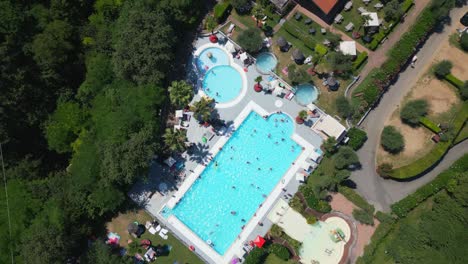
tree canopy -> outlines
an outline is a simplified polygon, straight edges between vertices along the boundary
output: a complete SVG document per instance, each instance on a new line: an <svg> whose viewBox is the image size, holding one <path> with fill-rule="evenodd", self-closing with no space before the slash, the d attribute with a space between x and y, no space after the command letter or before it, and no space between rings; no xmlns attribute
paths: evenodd
<svg viewBox="0 0 468 264"><path fill-rule="evenodd" d="M381 135L381 144L384 149L389 152L395 154L403 150L405 145L404 139L400 132L394 127L392 126L385 126Z"/></svg>
<svg viewBox="0 0 468 264"><path fill-rule="evenodd" d="M262 46L263 42L260 29L256 28L250 28L243 31L239 34L238 40L239 44L249 52L254 53L258 52Z"/></svg>
<svg viewBox="0 0 468 264"><path fill-rule="evenodd" d="M427 101L422 99L417 99L419 100L413 100L406 103L403 107L400 113L400 117L403 122L412 126L417 126L419 123L420 118L426 115L428 111L428 105Z"/></svg>

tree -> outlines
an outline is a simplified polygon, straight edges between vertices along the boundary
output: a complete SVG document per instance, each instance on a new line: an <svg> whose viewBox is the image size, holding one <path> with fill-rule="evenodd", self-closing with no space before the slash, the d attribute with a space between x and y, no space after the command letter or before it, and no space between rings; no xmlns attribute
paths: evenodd
<svg viewBox="0 0 468 264"><path fill-rule="evenodd" d="M261 32L260 29L256 28L250 28L243 31L239 34L238 41L239 45L249 52L254 53L259 51L263 44L263 40L261 36Z"/></svg>
<svg viewBox="0 0 468 264"><path fill-rule="evenodd" d="M85 120L85 115L78 104L74 102L69 101L67 102L59 102L56 111L52 115L46 124L46 130L45 132L48 143L50 149L54 150L60 153L70 152L72 150L71 143L77 138Z"/></svg>
<svg viewBox="0 0 468 264"><path fill-rule="evenodd" d="M294 64L292 64L288 66L288 77L293 85L296 85L306 83L310 81L311 79L311 77L310 77L305 69L301 67L298 67Z"/></svg>
<svg viewBox="0 0 468 264"><path fill-rule="evenodd" d="M356 151L361 148L364 143L365 143L367 139L367 135L366 132L356 127L353 127L348 130L347 135L349 137L349 141L348 144L352 149Z"/></svg>
<svg viewBox="0 0 468 264"><path fill-rule="evenodd" d="M250 2L252 2L249 0L231 0L231 5L240 13L245 13L250 10L251 6Z"/></svg>
<svg viewBox="0 0 468 264"><path fill-rule="evenodd" d="M330 41L330 47L331 49L335 49L339 44L341 40L341 36L336 34L327 34L327 40Z"/></svg>
<svg viewBox="0 0 468 264"><path fill-rule="evenodd" d="M288 249L284 246L279 244L274 243L276 244L272 244L268 249L270 253L275 254L278 258L282 259L280 260L288 261L290 257L290 253Z"/></svg>
<svg viewBox="0 0 468 264"><path fill-rule="evenodd" d="M337 142L335 138L336 137L329 137L323 142L322 147L324 149L325 153L326 156L330 156L336 153L336 148Z"/></svg>
<svg viewBox="0 0 468 264"><path fill-rule="evenodd" d="M353 110L351 104L350 104L348 99L344 96L338 96L335 101L335 105L339 115L344 118L346 118L352 115L353 114Z"/></svg>
<svg viewBox="0 0 468 264"><path fill-rule="evenodd" d="M435 74L437 78L442 79L447 75L450 74L453 65L450 61L446 60L443 60L435 65L434 70L434 74Z"/></svg>
<svg viewBox="0 0 468 264"><path fill-rule="evenodd" d="M361 15L359 16L360 24L358 31L359 32L363 26L365 26L371 19L370 15Z"/></svg>
<svg viewBox="0 0 468 264"><path fill-rule="evenodd" d="M203 122L209 122L212 120L214 108L213 105L214 100L211 98L200 98L202 99L196 102L195 102L191 108L191 109L194 113L194 116L198 121Z"/></svg>
<svg viewBox="0 0 468 264"><path fill-rule="evenodd" d="M262 248L255 247L252 251L249 252L249 253L245 259L245 264L259 264L264 263L265 257L267 256L267 252Z"/></svg>
<svg viewBox="0 0 468 264"><path fill-rule="evenodd" d="M259 4L257 4L253 7L252 12L251 12L256 21L256 25L258 28L259 24L259 21L265 16L264 14L263 7Z"/></svg>
<svg viewBox="0 0 468 264"><path fill-rule="evenodd" d="M428 110L428 105L427 101L422 99L417 99L419 100L414 100L410 101L405 104L400 112L400 117L403 122L412 126L416 126L419 125L419 119L427 114Z"/></svg>
<svg viewBox="0 0 468 264"><path fill-rule="evenodd" d="M347 74L351 73L351 72L353 68L352 61L352 57L348 55L344 55L343 53L339 52L331 52L327 55L327 59L329 63L332 70L338 72L338 73Z"/></svg>
<svg viewBox="0 0 468 264"><path fill-rule="evenodd" d="M401 9L399 0L393 0L385 4L383 11L385 15L385 17L384 17L387 22L394 21L394 22L398 22L403 14L403 10Z"/></svg>
<svg viewBox="0 0 468 264"><path fill-rule="evenodd" d="M460 94L463 100L467 100L468 98L468 81L465 81L463 85L460 89Z"/></svg>
<svg viewBox="0 0 468 264"><path fill-rule="evenodd" d="M465 51L468 51L468 32L467 34L466 32L462 34L460 38L460 44L461 48Z"/></svg>
<svg viewBox="0 0 468 264"><path fill-rule="evenodd" d="M163 136L164 142L166 146L167 147L173 152L182 152L185 150L186 146L187 139L185 130L179 129L173 130L175 129L167 128Z"/></svg>
<svg viewBox="0 0 468 264"><path fill-rule="evenodd" d="M182 81L173 81L168 89L169 93L169 97L172 104L176 107L181 108L179 107L184 107L188 105L192 99L193 95L193 87L185 81L181 80Z"/></svg>
<svg viewBox="0 0 468 264"><path fill-rule="evenodd" d="M218 24L214 16L212 15L210 15L206 17L205 22L205 28L211 32L213 34L214 29L215 29Z"/></svg>
<svg viewBox="0 0 468 264"><path fill-rule="evenodd" d="M385 126L382 133L381 138L381 144L385 151L395 154L403 150L405 144L403 136L401 134L395 127L391 126Z"/></svg>
<svg viewBox="0 0 468 264"><path fill-rule="evenodd" d="M122 257L117 254L113 253L109 245L106 244L99 239L92 244L85 257L81 259L80 263L89 264L129 264L133 262L125 257ZM130 244L135 244L139 246L137 241Z"/></svg>
<svg viewBox="0 0 468 264"><path fill-rule="evenodd" d="M200 0L163 0L159 3L157 8L162 10L166 13L178 24L184 28L190 29L194 27L199 20L201 14L204 7L204 1ZM182 30L176 33L181 35L185 32Z"/></svg>
<svg viewBox="0 0 468 264"><path fill-rule="evenodd" d="M344 146L339 148L338 152L334 155L335 167L338 169L347 169L349 166L359 164L359 159L357 155L351 147Z"/></svg>
<svg viewBox="0 0 468 264"><path fill-rule="evenodd" d="M171 66L174 57L173 48L175 43L174 32L167 18L167 15L145 1L125 1L115 28L115 40L113 62L115 71L119 77L141 84L147 84L151 83L156 84L160 83Z"/></svg>

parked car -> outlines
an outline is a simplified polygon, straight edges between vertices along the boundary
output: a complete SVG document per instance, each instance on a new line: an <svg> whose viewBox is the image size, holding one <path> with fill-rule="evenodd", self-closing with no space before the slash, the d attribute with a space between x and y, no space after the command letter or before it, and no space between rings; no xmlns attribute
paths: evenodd
<svg viewBox="0 0 468 264"><path fill-rule="evenodd" d="M467 11L461 19L460 18L460 23L467 27L468 27L468 13Z"/></svg>

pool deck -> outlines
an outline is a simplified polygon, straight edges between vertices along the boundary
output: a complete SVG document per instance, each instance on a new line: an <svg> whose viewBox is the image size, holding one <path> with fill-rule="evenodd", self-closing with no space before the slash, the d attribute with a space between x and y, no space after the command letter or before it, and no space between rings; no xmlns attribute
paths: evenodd
<svg viewBox="0 0 468 264"><path fill-rule="evenodd" d="M243 258L246 253L242 250L244 244L253 239L258 235L263 236L267 233L273 223L265 216L272 211L278 201L283 200L288 201L297 190L301 182L294 177L296 173L314 150L320 148L323 140L321 136L312 130L310 126L294 124L295 128L292 138L305 149L303 151L281 180L266 199L253 218L247 223L239 238L238 237L222 257L175 217L171 216L166 219L161 216L160 211L164 206L173 207L193 183L209 161L209 156L215 156L219 150L229 139L228 135L216 135L204 144L201 139L208 129L199 125L193 117L187 129L187 137L189 141L195 144L193 153L184 152L176 159L183 163L187 176L183 180L170 171L168 167L157 162L152 163L148 179L136 183L129 193L130 197L156 218L187 246L192 245L196 248L194 252L207 263L229 263L233 257ZM269 94L255 92L253 88L255 78L261 74L266 80L269 75L263 75L256 70L255 64L250 65L245 72L243 64L239 59L233 57L228 53L233 67L240 71L245 85L240 96L232 102L217 105L216 110L220 120L224 120L226 124L237 128L251 111L255 111L261 115L273 113L279 111L290 116L294 121L299 111L307 109L303 106L299 105L294 99L290 100ZM194 50L211 46L223 48L223 45L209 43L208 37L200 37L194 44ZM163 194L157 191L160 182L165 182L169 190ZM203 93L197 92L193 101L199 100ZM193 76L194 72L188 72L188 76ZM326 114L318 108L321 115Z"/></svg>

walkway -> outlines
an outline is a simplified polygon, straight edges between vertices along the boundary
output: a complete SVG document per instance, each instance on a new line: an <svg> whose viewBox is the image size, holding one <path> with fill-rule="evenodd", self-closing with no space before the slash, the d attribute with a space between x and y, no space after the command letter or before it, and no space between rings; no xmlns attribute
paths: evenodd
<svg viewBox="0 0 468 264"><path fill-rule="evenodd" d="M402 199L437 176L443 170L449 167L452 162L461 157L468 148L468 140L451 149L439 165L423 177L409 182L398 182L390 180L385 180L378 176L375 171L376 148L380 143L380 135L386 121L420 77L427 72L429 65L433 58L433 54L442 47L443 43L448 40L449 35L457 28L458 23L454 23L450 26L445 27L441 33L435 33L429 37L422 49L417 53L418 61L416 68L407 68L399 74L399 78L395 84L390 87L378 106L378 107L371 111L361 126L368 132L368 140L358 152L359 157L362 165L362 169L352 173L351 178L357 185L357 191L371 203L374 204L377 210L389 211L391 204ZM451 11L452 21L458 21L467 8L458 8ZM425 67L418 67L418 65L425 65Z"/></svg>
<svg viewBox="0 0 468 264"><path fill-rule="evenodd" d="M398 42L403 34L414 24L417 18L422 11L432 0L416 0L413 7L409 12L402 23L399 24L389 36L387 40L378 47L377 51L371 52L367 54L369 54L368 61L366 65L361 72L360 75L363 76L348 92L347 97L351 96L352 92L361 82L369 73L372 69L380 67L387 59L387 54L388 50L392 48L396 42Z"/></svg>

